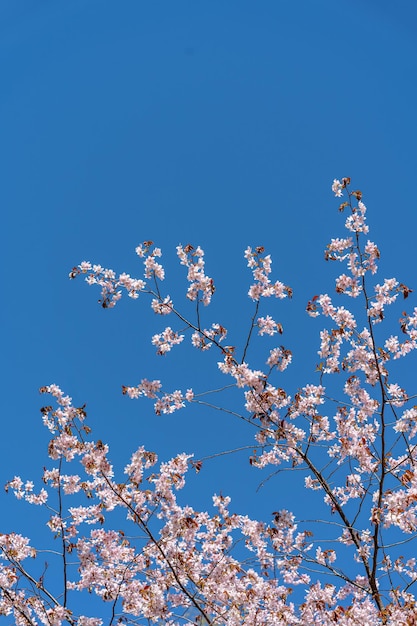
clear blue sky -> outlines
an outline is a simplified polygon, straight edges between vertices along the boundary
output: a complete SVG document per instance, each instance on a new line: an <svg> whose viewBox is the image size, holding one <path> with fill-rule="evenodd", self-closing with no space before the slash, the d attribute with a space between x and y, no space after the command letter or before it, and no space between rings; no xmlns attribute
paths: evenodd
<svg viewBox="0 0 417 626"><path fill-rule="evenodd" d="M285 380L290 389L313 381L320 324L305 315L305 304L313 294L332 290L335 270L323 261L323 250L330 237L343 236L342 220L329 187L334 177L350 176L365 195L372 235L383 253L381 278L393 275L417 289L416 264L417 6L414 0L318 0L210 1L167 1L47 0L11 2L0 1L0 103L2 239L2 423L0 484L19 472L26 478L40 477L45 459L47 437L41 427L39 386L55 382L80 405L86 402L94 436L110 443L116 462L123 466L133 449L142 444L166 458L179 451L196 452L196 457L252 442L250 431L226 416L192 409L156 418L148 401L131 401L121 395L121 384L134 385L144 377L160 377L167 389L194 385L198 391L208 387L217 355L204 358L182 346L163 359L156 357L149 337L163 327L164 320L151 315L145 302L124 300L114 310L104 311L97 305L98 291L67 279L70 268L85 259L140 276L142 268L133 248L149 238L163 248L170 295L186 289L174 257L177 243L201 245L206 252L207 271L218 285L212 310L207 309L207 325L216 320L229 328L232 343L239 342L252 310L246 295L250 277L242 255L247 245L264 245L274 258L274 276L295 288L293 302L274 303L270 309L284 325L283 343L294 351L294 365ZM238 511L267 516L274 510L291 505L290 487L273 480L258 494L254 492L263 475L247 469L247 459L243 454L210 463L188 499L198 507L207 508L211 492L231 493ZM0 493L2 532L12 529L25 506Z"/></svg>

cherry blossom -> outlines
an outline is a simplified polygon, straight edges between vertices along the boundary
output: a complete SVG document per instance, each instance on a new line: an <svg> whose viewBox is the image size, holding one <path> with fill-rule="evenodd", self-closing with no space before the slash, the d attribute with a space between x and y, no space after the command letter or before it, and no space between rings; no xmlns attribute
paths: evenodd
<svg viewBox="0 0 417 626"><path fill-rule="evenodd" d="M33 521L40 510L46 515L46 537L33 542L16 531L0 535L0 615L19 625L45 625L100 626L104 624L207 624L219 626L258 625L391 626L414 624L417 608L414 585L417 580L416 561L408 546L413 546L417 535L417 410L414 397L396 379L401 370L391 368L417 348L417 308L397 314L391 311L413 291L395 278L377 278L380 251L368 237L367 211L360 191L352 190L350 177L333 180L332 192L341 201L348 236L332 238L325 251L325 260L344 264L333 293L314 294L306 306L312 328L316 328L318 361L312 379L293 387L284 373L294 362L291 348L273 343L284 329L264 307L264 298L291 298L292 288L272 278L272 258L262 247L246 247L245 258L253 278L248 294L254 309L247 336L226 347L223 340L234 333L211 319L200 304L209 305L215 290L213 279L206 275L203 249L189 245L176 247L179 263L187 268L187 298L195 309L191 317L180 311L162 287L166 272L161 262L162 251L150 240L135 248L143 264L143 280L84 261L72 269L70 277L84 276L88 284L99 287L102 308L113 308L125 290L131 299L148 299L153 313L171 316L172 324L151 337L158 355L165 355L188 335L192 346L203 352L215 352L216 376L225 376L224 388L195 392L191 387L166 391L164 381L143 379L138 385L122 385L122 393L131 399L150 398L161 420L178 410L203 403L248 426L248 465L271 472L270 477L278 481L289 472L299 479L300 499L305 487L324 509L323 520L298 519L292 511L277 507L265 521L234 511L231 497L216 492L201 510L191 507L186 478L191 469L199 472L208 459L197 459L181 450L171 459L159 461L157 453L139 445L121 468L112 464L110 444L94 438L88 423L85 405L77 408L55 383L39 390L49 399L41 409L42 422L50 436L47 464L36 478L13 476L4 486L22 507L34 506ZM201 398L214 391L218 396L231 387L235 389L235 406L207 404ZM94 597L90 616L85 615L86 597ZM253 356L252 345L257 339L261 346Z"/></svg>

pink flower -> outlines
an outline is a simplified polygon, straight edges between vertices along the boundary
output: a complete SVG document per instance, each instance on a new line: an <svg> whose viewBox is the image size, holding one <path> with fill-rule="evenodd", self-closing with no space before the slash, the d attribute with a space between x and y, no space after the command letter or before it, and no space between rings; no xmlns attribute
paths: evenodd
<svg viewBox="0 0 417 626"><path fill-rule="evenodd" d="M282 334L283 330L282 325L275 322L271 316L267 315L266 317L262 317L258 318L257 323L259 330L259 335L267 334L271 336L278 332L278 333Z"/></svg>
<svg viewBox="0 0 417 626"><path fill-rule="evenodd" d="M335 195L337 197L341 197L343 194L343 186L341 182L337 179L334 179L333 182L332 187L332 191Z"/></svg>
<svg viewBox="0 0 417 626"><path fill-rule="evenodd" d="M157 354L163 355L170 351L174 345L177 345L183 341L185 335L180 335L171 329L171 327L167 327L162 333L154 335L152 338L152 344L157 347Z"/></svg>

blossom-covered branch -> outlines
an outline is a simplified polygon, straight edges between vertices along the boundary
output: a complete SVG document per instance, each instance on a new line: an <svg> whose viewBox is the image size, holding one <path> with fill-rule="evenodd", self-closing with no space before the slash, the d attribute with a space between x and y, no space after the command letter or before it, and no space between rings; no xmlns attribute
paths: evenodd
<svg viewBox="0 0 417 626"><path fill-rule="evenodd" d="M204 402L205 389L197 393L186 383L183 390L165 391L162 381L144 379L137 385L123 385L122 392L131 398L151 398L158 417L193 404L222 409L230 419L251 424L255 433L247 463L255 469L269 468L278 481L284 469L300 477L299 489L313 491L325 512L324 521L301 520L284 508L274 511L267 521L232 512L230 497L215 494L205 511L178 502L177 491L185 487L188 468L201 469L203 463L182 452L158 466L157 454L138 447L122 472L110 460L110 445L91 439L84 406L77 408L56 384L42 389L56 403L42 408L43 423L50 432L49 465L42 473L43 485L16 475L5 487L27 505L46 509L54 554L47 570L38 567L43 551L18 533L0 534L0 615L12 616L16 624L71 624L82 626L119 623L210 624L233 626L244 624L269 625L364 624L383 625L414 624L417 607L413 586L417 578L415 558L404 556L401 545L417 541L417 408L412 403L413 395L391 374L399 371L391 365L417 349L417 307L396 318L395 307L410 296L413 290L395 278L378 279L379 248L368 237L367 210L360 191L351 189L350 178L334 179L332 189L345 216L346 235L330 240L324 258L345 266L335 282L335 294L315 294L306 306L313 326L319 324L318 364L312 381L292 388L284 387L282 373L292 366L292 350L276 342L285 329L266 308L272 296L279 300L292 296L292 289L279 280L272 281L272 258L262 247L246 248L245 258L254 278L247 293L254 309L242 339L207 313L215 292L214 281L206 273L203 249L189 245L176 248L180 264L187 268L186 299L195 305L194 316L184 314L162 287L166 279L161 250L148 240L135 250L144 263L143 278L133 278L85 261L71 270L71 278L84 274L88 284L100 286L102 307L113 308L125 290L132 299L148 295L152 311L159 316L170 315L171 324L150 338L159 356L166 355L186 339L200 352L217 351L216 373L226 377L216 394L234 388L233 405ZM86 618L81 598L86 590L102 601L102 609ZM256 366L250 359L253 344L259 340ZM263 349L263 367L257 359Z"/></svg>

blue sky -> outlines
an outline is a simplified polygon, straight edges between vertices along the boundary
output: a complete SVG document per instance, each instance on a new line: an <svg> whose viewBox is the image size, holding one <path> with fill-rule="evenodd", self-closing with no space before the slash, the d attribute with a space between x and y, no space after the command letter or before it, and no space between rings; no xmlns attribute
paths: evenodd
<svg viewBox="0 0 417 626"><path fill-rule="evenodd" d="M414 0L299 1L138 2L26 0L0 3L0 100L3 305L1 309L3 336L1 483L17 473L39 478L45 459L47 437L41 428L38 387L55 382L80 405L86 402L93 435L109 443L121 468L134 448L142 444L166 458L182 450L202 456L253 442L249 429L221 414L193 409L157 418L148 401L130 401L121 395L121 384L134 385L142 378L160 377L168 389L194 385L201 391L215 379L216 354L202 358L182 345L164 359L155 357L150 338L165 322L151 314L145 302L124 300L111 312L97 306L98 291L67 279L70 268L85 259L140 277L143 269L133 250L142 241L152 239L164 250L168 293L185 294L185 273L176 266L175 248L179 243L201 245L206 253L206 269L218 285L213 307L206 311L207 326L215 320L226 325L234 344L243 338L253 308L245 295L251 279L242 255L247 245L264 245L273 258L274 276L295 288L293 302L273 303L263 311L275 313L284 326L283 343L294 351L294 365L284 380L293 389L314 380L320 323L306 316L305 304L313 294L332 290L336 270L323 261L323 249L331 237L343 236L342 220L329 187L334 177L349 176L364 193L372 236L382 251L381 278L392 275L417 288L415 231L417 227L415 186L417 131L415 116L417 109L417 8ZM258 493L255 488L264 476L248 470L246 457L242 454L212 461L188 499L205 509L213 492L231 493L239 511L269 516L272 511L291 504L292 484L271 481ZM23 506L0 494L4 531L14 529ZM403 377L413 382L409 367ZM264 355L254 351L255 361Z"/></svg>

